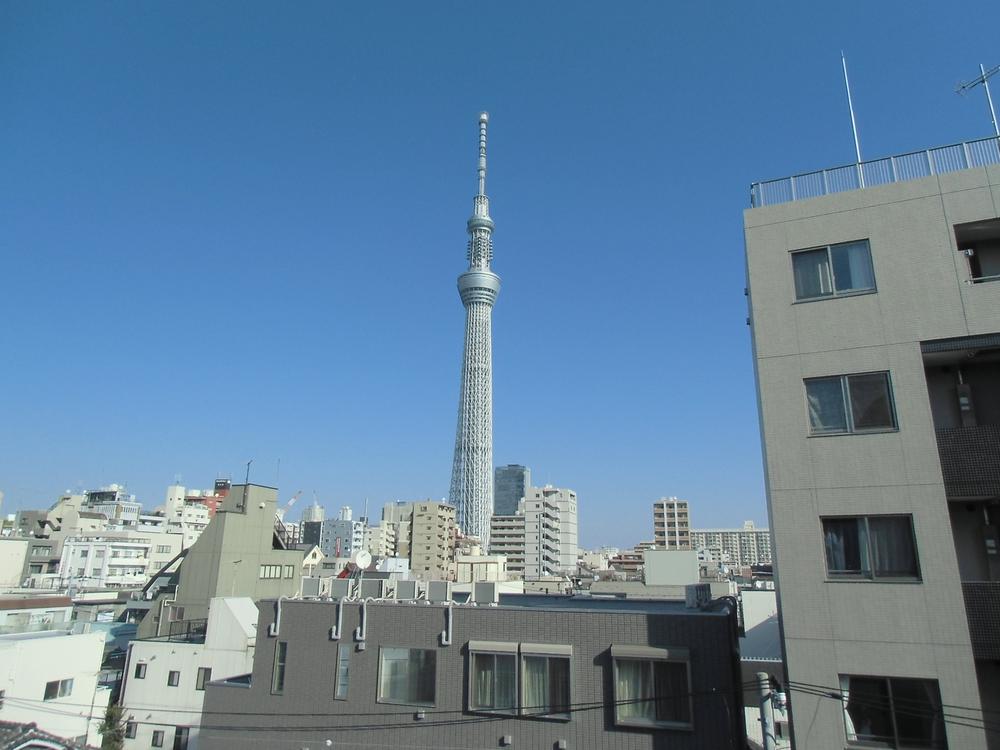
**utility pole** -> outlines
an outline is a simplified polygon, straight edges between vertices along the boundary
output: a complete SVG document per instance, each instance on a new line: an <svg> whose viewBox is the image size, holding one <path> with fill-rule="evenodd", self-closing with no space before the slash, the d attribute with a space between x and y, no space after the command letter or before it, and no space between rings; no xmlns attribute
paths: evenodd
<svg viewBox="0 0 1000 750"><path fill-rule="evenodd" d="M772 702L772 692L768 673L759 671L756 675L760 694L760 720L764 750L775 750L776 744Z"/></svg>

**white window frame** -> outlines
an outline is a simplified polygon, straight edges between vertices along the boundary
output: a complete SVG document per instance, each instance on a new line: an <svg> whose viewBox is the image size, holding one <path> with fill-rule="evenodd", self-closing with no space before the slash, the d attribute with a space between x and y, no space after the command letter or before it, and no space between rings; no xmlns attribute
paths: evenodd
<svg viewBox="0 0 1000 750"><path fill-rule="evenodd" d="M614 697L614 721L617 726L624 726L657 729L672 729L692 731L694 727L694 712L690 652L685 648L659 648L639 646L620 646L612 645L611 652L613 669L612 686ZM654 663L672 663L683 664L686 670L688 717L689 721L660 720L635 717L620 717L619 712L619 698L617 694L619 665L620 661L640 662L649 665L650 669L654 669Z"/></svg>

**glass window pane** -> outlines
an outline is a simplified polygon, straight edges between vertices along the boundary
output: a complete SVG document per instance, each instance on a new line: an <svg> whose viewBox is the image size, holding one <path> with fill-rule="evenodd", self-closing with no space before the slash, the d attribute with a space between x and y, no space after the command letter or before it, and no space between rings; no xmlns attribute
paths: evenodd
<svg viewBox="0 0 1000 750"><path fill-rule="evenodd" d="M617 676L615 690L615 697L618 720L639 719L654 719L654 707L651 700L653 696L651 675L648 663L635 660L620 659L616 661Z"/></svg>
<svg viewBox="0 0 1000 750"><path fill-rule="evenodd" d="M881 678L841 677L841 689L845 705L845 722L849 741L867 741L888 743L892 747L893 739L893 727L887 681Z"/></svg>
<svg viewBox="0 0 1000 750"><path fill-rule="evenodd" d="M863 522L859 518L851 518L831 518L823 519L824 538L828 573L832 575L860 575L868 571Z"/></svg>
<svg viewBox="0 0 1000 750"><path fill-rule="evenodd" d="M832 246L830 250L832 258L834 278L837 292L861 291L875 289L875 283L869 244L867 241L862 241Z"/></svg>
<svg viewBox="0 0 1000 750"><path fill-rule="evenodd" d="M841 377L808 379L805 382L811 434L818 434L846 432L848 428Z"/></svg>
<svg viewBox="0 0 1000 750"><path fill-rule="evenodd" d="M512 710L516 707L515 655L496 655L495 660L496 680L494 692L495 696L495 708L508 710Z"/></svg>
<svg viewBox="0 0 1000 750"><path fill-rule="evenodd" d="M898 735L898 745L910 748L944 748L946 744L941 703L938 685L935 681L908 679L889 679L893 709Z"/></svg>
<svg viewBox="0 0 1000 750"><path fill-rule="evenodd" d="M436 652L432 650L411 650L411 684L415 686L414 695L414 701L420 703L433 704L435 699L436 669Z"/></svg>
<svg viewBox="0 0 1000 750"><path fill-rule="evenodd" d="M873 373L848 376L848 382L852 412L855 430L884 429L895 429L895 424L889 389L888 373Z"/></svg>
<svg viewBox="0 0 1000 750"><path fill-rule="evenodd" d="M494 708L495 660L494 655L473 653L473 708Z"/></svg>
<svg viewBox="0 0 1000 750"><path fill-rule="evenodd" d="M919 573L914 545L911 517L872 517L868 519L872 567L875 576L894 577L918 577Z"/></svg>
<svg viewBox="0 0 1000 750"><path fill-rule="evenodd" d="M690 701L687 664L678 662L655 662L653 666L654 672L654 690L656 698L656 720L661 721L668 721L689 723L691 719L690 714Z"/></svg>
<svg viewBox="0 0 1000 750"><path fill-rule="evenodd" d="M547 666L545 657L524 657L523 662L523 708L528 713L545 713L548 709Z"/></svg>
<svg viewBox="0 0 1000 750"><path fill-rule="evenodd" d="M549 712L555 714L568 714L570 699L570 667L568 659L560 658L549 658Z"/></svg>
<svg viewBox="0 0 1000 750"><path fill-rule="evenodd" d="M338 664L336 681L335 698L340 699L346 699L348 694L349 682L349 663L351 650L351 646L342 644L338 648Z"/></svg>
<svg viewBox="0 0 1000 750"><path fill-rule="evenodd" d="M826 248L816 250L794 253L792 257L796 294L796 299L806 299L832 295L833 291L832 287L828 252Z"/></svg>
<svg viewBox="0 0 1000 750"><path fill-rule="evenodd" d="M408 680L408 650L399 648L383 648L381 653L382 665L381 663L380 699L402 702L406 701Z"/></svg>

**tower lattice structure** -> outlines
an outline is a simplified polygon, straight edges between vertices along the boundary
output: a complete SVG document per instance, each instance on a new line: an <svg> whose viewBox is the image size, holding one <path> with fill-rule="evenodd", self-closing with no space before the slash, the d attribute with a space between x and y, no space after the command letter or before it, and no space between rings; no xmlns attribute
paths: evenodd
<svg viewBox="0 0 1000 750"><path fill-rule="evenodd" d="M469 237L467 254L469 269L458 277L458 288L466 313L466 321L457 428L449 499L457 508L457 523L465 534L480 537L484 550L489 548L490 521L493 510L493 474L492 345L491 322L492 312L500 287L500 278L491 270L493 222L489 214L489 200L485 191L486 169L486 141L488 114L484 112L479 116L478 191L474 199L473 213L466 225Z"/></svg>

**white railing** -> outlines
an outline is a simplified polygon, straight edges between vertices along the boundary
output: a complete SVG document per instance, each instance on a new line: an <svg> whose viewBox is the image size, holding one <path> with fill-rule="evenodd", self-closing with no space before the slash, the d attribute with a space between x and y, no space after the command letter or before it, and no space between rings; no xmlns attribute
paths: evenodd
<svg viewBox="0 0 1000 750"><path fill-rule="evenodd" d="M772 180L752 183L750 191L750 207L760 207L817 197L829 194L921 178L969 168L1000 164L1000 137L987 138L868 161Z"/></svg>

